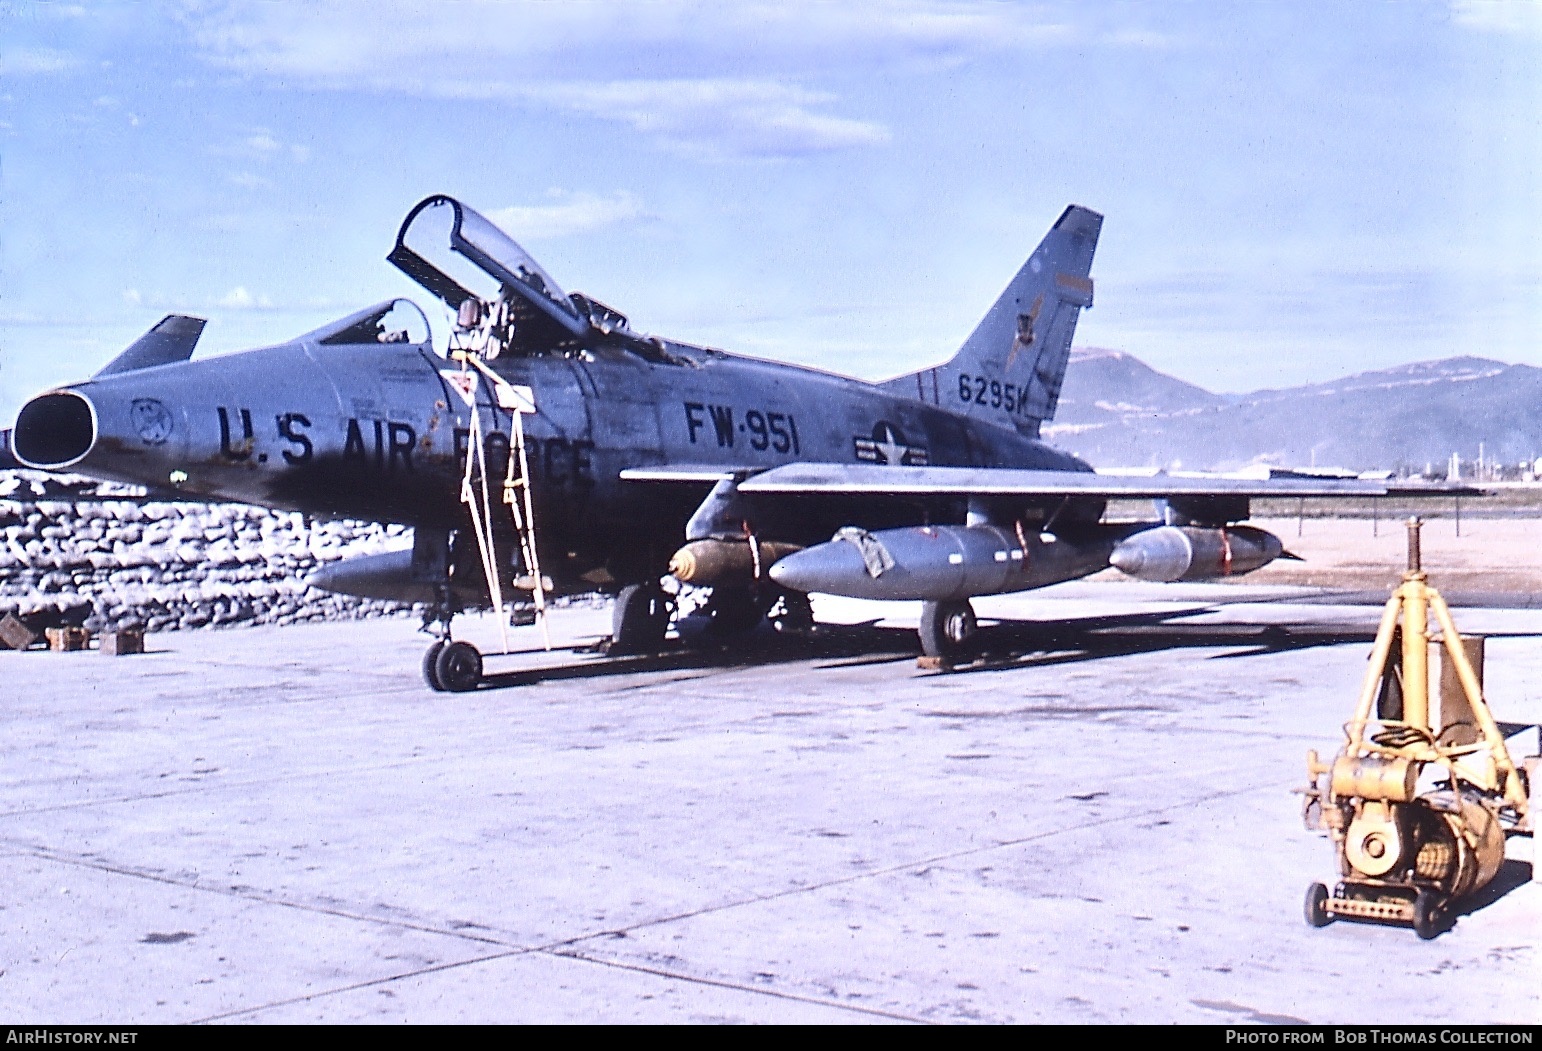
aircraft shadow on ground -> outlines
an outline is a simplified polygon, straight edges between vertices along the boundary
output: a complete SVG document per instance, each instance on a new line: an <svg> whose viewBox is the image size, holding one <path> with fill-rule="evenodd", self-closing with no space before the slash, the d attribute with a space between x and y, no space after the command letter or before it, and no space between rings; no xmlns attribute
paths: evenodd
<svg viewBox="0 0 1542 1051"><path fill-rule="evenodd" d="M1182 611L1123 615L1050 622L1002 621L981 632L978 660L952 669L953 674L1068 663L1187 648L1226 648L1229 652L1212 655L1216 659L1244 657L1347 643L1371 643L1375 636L1375 628L1353 624L1303 624L1191 623L1190 618L1215 613L1215 609L1203 608Z"/></svg>
<svg viewBox="0 0 1542 1051"><path fill-rule="evenodd" d="M943 674L1009 670L1187 648L1225 649L1209 659L1226 659L1345 644L1371 645L1376 629L1369 624L1193 624L1192 618L1216 611L1202 608L1175 612L1142 613L1051 621L999 620L981 626L976 658ZM688 646L678 643L669 651L652 655L594 659L485 675L482 687L503 688L552 681L687 670L757 667L815 660L826 670L914 660L920 649L915 631L882 626L876 621L849 625L823 625L813 634L782 634L766 626L730 644ZM1531 864L1507 859L1495 879L1474 895L1454 903L1450 922L1490 906L1532 880ZM1487 637L1537 637L1538 633L1497 633ZM1523 727L1502 723L1506 735Z"/></svg>
<svg viewBox="0 0 1542 1051"><path fill-rule="evenodd" d="M1187 621L1217 610L1198 608L1176 612L1168 611L1045 621L1005 620L986 622L979 630L972 656L945 673L958 674L1067 663L1186 648L1222 648L1231 650L1216 657L1240 657L1348 643L1370 644L1375 628L1348 624L1198 624ZM483 678L483 688L508 688L543 682L698 669L728 669L816 661L826 670L913 660L921 652L914 630L881 626L877 621L847 625L822 625L813 633L780 633L768 625L730 643L711 643L698 632L687 632L688 643L676 642L662 653L627 657L583 656L542 666L501 671L492 668Z"/></svg>

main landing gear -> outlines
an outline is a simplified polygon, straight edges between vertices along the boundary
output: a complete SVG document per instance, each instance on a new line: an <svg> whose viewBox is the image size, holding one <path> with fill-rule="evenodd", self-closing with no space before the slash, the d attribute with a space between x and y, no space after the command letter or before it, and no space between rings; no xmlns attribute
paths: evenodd
<svg viewBox="0 0 1542 1051"><path fill-rule="evenodd" d="M672 614L672 600L657 583L629 585L623 588L616 598L612 612L612 636L608 652L617 655L634 655L657 652L661 649Z"/></svg>
<svg viewBox="0 0 1542 1051"><path fill-rule="evenodd" d="M629 656L657 653L663 648L666 633L677 609L676 599L657 583L627 585L618 595L613 607L611 640L607 650L610 655ZM682 637L688 644L721 644L743 636L758 626L776 600L776 596L756 589L714 587L702 611L707 622L703 628L695 615L687 619L697 625L696 629L682 628Z"/></svg>
<svg viewBox="0 0 1542 1051"><path fill-rule="evenodd" d="M977 619L970 602L966 599L940 602L926 600L923 604L919 633L924 655L939 661L952 662L967 656L977 627Z"/></svg>

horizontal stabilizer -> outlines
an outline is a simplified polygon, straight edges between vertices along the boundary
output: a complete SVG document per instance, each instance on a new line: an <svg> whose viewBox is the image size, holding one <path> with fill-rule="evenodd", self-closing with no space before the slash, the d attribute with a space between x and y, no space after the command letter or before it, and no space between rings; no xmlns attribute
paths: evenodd
<svg viewBox="0 0 1542 1051"><path fill-rule="evenodd" d="M94 379L152 367L186 361L191 357L206 323L205 319L173 314L163 319L95 374Z"/></svg>

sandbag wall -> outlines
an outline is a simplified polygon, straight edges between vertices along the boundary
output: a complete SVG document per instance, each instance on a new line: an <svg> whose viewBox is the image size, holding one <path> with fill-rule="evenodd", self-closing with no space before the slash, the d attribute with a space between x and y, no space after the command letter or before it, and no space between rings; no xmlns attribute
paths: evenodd
<svg viewBox="0 0 1542 1051"><path fill-rule="evenodd" d="M399 614L409 607L336 595L306 587L304 577L320 565L343 558L409 545L411 532L404 527L342 521L314 522L300 515L244 506L114 500L75 502L0 498L0 616L13 612L35 631L58 626L83 626L94 632L137 626L153 632L242 624L278 624Z"/></svg>

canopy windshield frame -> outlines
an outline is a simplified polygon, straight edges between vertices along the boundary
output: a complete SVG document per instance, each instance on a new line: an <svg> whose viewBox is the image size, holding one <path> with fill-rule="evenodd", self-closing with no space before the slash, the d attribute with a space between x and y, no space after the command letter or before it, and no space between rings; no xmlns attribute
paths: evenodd
<svg viewBox="0 0 1542 1051"><path fill-rule="evenodd" d="M321 345L350 346L380 344L401 344L415 346L427 346L432 344L432 329L422 309L410 299L399 297L382 301L296 337L295 341Z"/></svg>
<svg viewBox="0 0 1542 1051"><path fill-rule="evenodd" d="M487 302L498 296L521 298L575 337L582 337L590 329L589 321L578 313L569 297L522 247L481 214L448 195L434 195L420 202L408 214L399 231L394 247L387 259L455 311L470 297ZM482 283L455 257L459 256L497 286L497 293L480 294L465 286ZM437 209L450 208L448 230L444 229L443 216ZM464 275L458 279L447 270ZM437 264L424 255L430 252Z"/></svg>

